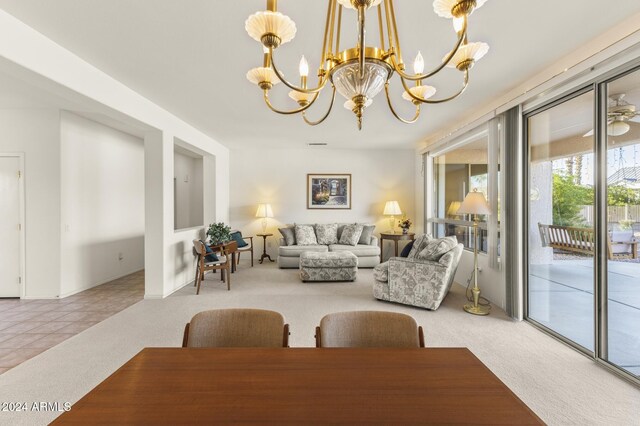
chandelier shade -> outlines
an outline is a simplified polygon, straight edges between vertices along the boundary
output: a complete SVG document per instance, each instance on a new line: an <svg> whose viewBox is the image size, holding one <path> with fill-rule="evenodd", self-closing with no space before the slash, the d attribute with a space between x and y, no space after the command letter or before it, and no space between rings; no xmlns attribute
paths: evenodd
<svg viewBox="0 0 640 426"><path fill-rule="evenodd" d="M416 97L424 99L428 99L435 95L437 91L435 87L431 86L419 85L421 86L417 86L411 87L409 91ZM414 98L406 91L402 94L402 98L408 101L413 102Z"/></svg>
<svg viewBox="0 0 640 426"><path fill-rule="evenodd" d="M476 9L478 9L485 4L487 0L468 0L464 1L458 0L434 0L433 6L435 13L439 16L443 18L450 19L456 17L453 12L456 7L460 8L468 6L467 4L475 3L471 12Z"/></svg>
<svg viewBox="0 0 640 426"><path fill-rule="evenodd" d="M258 11L249 17L245 23L245 29L251 38L262 43L264 35L274 35L279 38L278 46L288 42L294 39L297 30L294 21L287 16L279 12L267 11Z"/></svg>
<svg viewBox="0 0 640 426"><path fill-rule="evenodd" d="M442 61L429 70L422 54L418 51L412 67L408 67L403 58L396 18L394 0L327 0L327 10L324 35L316 74L318 82L314 85L309 83L309 79L314 75L305 56L300 60L299 67L300 80L298 84L288 81L279 67L276 52L278 47L292 40L296 34L296 25L290 18L277 11L277 0L266 0L266 10L255 13L246 20L245 28L249 36L260 43L264 50L264 59L262 67L250 70L246 77L262 89L265 105L274 112L287 115L300 114L307 124L314 126L323 122L332 113L336 92L346 99L344 107L352 111L357 118L358 129L362 128L364 110L373 104L373 99L383 91L390 111L400 122L410 124L416 122L420 115L422 104L438 104L453 100L463 94L469 83L469 74L472 67L489 52L489 45L482 42L469 42L467 33L470 17L473 11L485 4L487 0L433 0L433 8L437 15L452 20L455 44L444 56ZM461 88L439 99L433 98L438 91L429 83L431 78L448 68L456 69L463 74ZM389 87L394 75L403 87L402 99L411 102L415 108L414 118L403 118L394 108ZM290 109L281 109L274 106L268 94L278 81L290 89L288 97L297 103L297 107ZM331 101L327 111L317 120L311 120L305 115L307 110L312 107L326 86L331 86ZM355 9L357 29L355 40L347 40L342 33L344 9ZM367 18L377 18L379 40L367 39ZM434 40L442 38L437 35Z"/></svg>
<svg viewBox="0 0 640 426"><path fill-rule="evenodd" d="M384 87L390 73L390 69L387 64L371 61L366 61L362 78L360 74L359 64L355 62L341 65L335 68L331 74L331 79L336 89L345 99L350 100L357 96L363 96L368 99L375 97Z"/></svg>
<svg viewBox="0 0 640 426"><path fill-rule="evenodd" d="M247 72L246 77L250 82L254 84L259 85L264 82L274 85L280 83L272 68L258 67L252 69Z"/></svg>
<svg viewBox="0 0 640 426"><path fill-rule="evenodd" d="M460 49L456 52L447 65L447 67L461 69L465 64L477 62L487 54L489 50L489 45L482 42L472 42L474 43L469 43L460 47ZM442 59L446 61L446 56Z"/></svg>

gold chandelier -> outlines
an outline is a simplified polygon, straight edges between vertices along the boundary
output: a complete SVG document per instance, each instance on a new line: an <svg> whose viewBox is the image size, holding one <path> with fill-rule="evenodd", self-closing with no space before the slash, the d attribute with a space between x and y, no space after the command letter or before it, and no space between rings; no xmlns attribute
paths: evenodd
<svg viewBox="0 0 640 426"><path fill-rule="evenodd" d="M250 70L247 74L248 80L262 88L265 103L274 112L287 115L301 113L305 122L310 125L320 124L328 117L334 104L336 91L346 98L344 106L357 116L358 128L361 129L364 110L371 105L375 96L384 88L389 108L394 116L403 123L412 124L420 117L420 107L423 103L436 104L453 100L462 94L468 86L470 68L489 51L489 46L482 42L467 42L467 25L469 15L488 0L433 0L434 12L441 17L451 19L458 38L453 48L433 70L424 73L424 59L419 51L413 65L414 74L406 72L397 31L396 18L393 0L329 0L324 36L317 75L317 87L309 88L307 82L310 67L304 55L299 63L300 85L296 86L286 80L274 60L274 52L279 46L292 40L296 32L295 23L287 16L277 11L277 0L267 0L267 10L258 12L250 16L245 23L245 29L251 37L262 44L264 53L263 66ZM432 99L436 92L434 87L424 84L425 80L439 73L446 67L455 68L463 73L463 86L456 94L440 99ZM408 119L402 118L394 109L389 92L389 81L395 71L398 75L405 91L401 97L415 106L415 115ZM343 8L356 10L358 23L358 39L355 47L340 50ZM269 91L280 81L291 90L288 96L299 104L295 110L278 110L269 99ZM329 82L332 88L332 97L328 110L320 119L313 121L307 118L306 111L312 106ZM365 42L365 25L366 11L371 8L376 8L380 35L379 46L367 46ZM414 87L408 82L415 82Z"/></svg>

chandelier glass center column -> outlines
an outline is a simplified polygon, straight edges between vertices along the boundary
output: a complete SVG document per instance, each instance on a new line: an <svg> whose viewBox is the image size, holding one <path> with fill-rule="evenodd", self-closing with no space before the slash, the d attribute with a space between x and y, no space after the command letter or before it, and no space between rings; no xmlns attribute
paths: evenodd
<svg viewBox="0 0 640 426"><path fill-rule="evenodd" d="M460 96L468 86L470 68L488 52L489 46L482 42L469 42L467 38L468 17L488 0L435 0L433 6L436 14L452 21L457 40L454 46L432 70L425 72L424 59L419 51L413 63L413 74L406 72L397 30L395 7L393 0L328 0L325 28L317 75L318 80L315 87L308 87L309 63L303 55L299 65L300 83L296 85L286 80L275 62L274 53L280 46L292 40L296 33L296 25L289 17L277 11L277 0L267 0L267 8L252 15L246 20L245 28L249 36L262 44L264 53L263 66L252 69L247 74L248 80L262 89L265 103L273 111L282 114L301 114L306 124L317 125L324 121L330 114L334 104L336 92L346 99L344 106L356 115L359 129L361 129L364 111L373 103L373 98L384 89L390 111L400 122L413 123L419 118L421 105L447 102ZM437 90L424 82L447 67L454 68L463 73L462 87L455 94L439 99L432 99ZM394 109L389 92L389 80L396 73L405 91L401 97L416 106L413 118L403 119ZM357 16L358 34L355 46L341 50L341 33L344 8L354 10ZM297 103L297 108L289 110L278 109L270 102L269 91L279 82L290 88L289 97ZM328 109L320 119L313 121L306 116L306 112L317 100L320 93L329 83L333 96ZM376 8L380 38L377 47L366 44L366 20L367 10Z"/></svg>

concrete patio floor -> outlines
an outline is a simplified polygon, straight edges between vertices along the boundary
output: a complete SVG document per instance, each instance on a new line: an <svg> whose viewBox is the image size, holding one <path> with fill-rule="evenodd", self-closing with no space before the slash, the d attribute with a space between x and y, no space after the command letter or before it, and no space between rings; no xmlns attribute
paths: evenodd
<svg viewBox="0 0 640 426"><path fill-rule="evenodd" d="M578 260L555 260L550 264L530 265L529 294L529 317L592 351L594 347L594 308L593 285L594 267L592 259L585 258ZM640 377L640 263L610 261L608 269L609 280L608 301L608 361Z"/></svg>

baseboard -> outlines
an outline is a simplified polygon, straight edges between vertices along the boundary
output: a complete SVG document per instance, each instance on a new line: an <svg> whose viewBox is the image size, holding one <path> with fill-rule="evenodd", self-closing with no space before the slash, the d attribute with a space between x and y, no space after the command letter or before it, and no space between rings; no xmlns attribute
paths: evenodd
<svg viewBox="0 0 640 426"><path fill-rule="evenodd" d="M60 299L68 297L79 293L87 290L118 279L131 274L144 270L144 268L136 268L134 270L120 274L114 277L103 280L95 284L92 284L60 295L59 297Z"/></svg>

